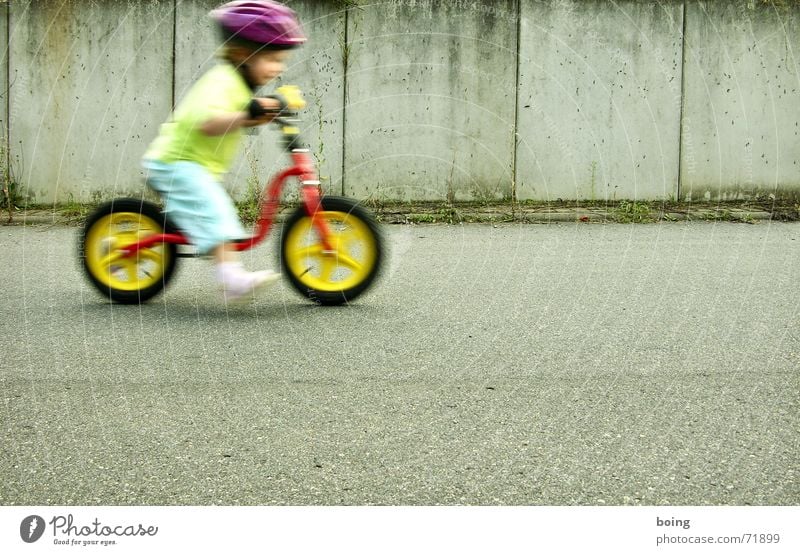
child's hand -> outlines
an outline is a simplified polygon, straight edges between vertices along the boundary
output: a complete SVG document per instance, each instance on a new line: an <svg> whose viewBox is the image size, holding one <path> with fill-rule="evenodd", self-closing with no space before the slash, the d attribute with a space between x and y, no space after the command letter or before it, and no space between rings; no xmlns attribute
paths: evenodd
<svg viewBox="0 0 800 555"><path fill-rule="evenodd" d="M251 127L271 122L279 113L281 109L281 104L278 100L270 98L253 98L248 109L248 118L242 125L246 127Z"/></svg>

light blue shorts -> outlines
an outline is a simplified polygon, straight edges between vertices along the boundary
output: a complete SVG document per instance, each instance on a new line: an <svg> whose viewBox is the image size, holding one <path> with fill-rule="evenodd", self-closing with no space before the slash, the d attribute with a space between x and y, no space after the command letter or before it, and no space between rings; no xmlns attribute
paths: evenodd
<svg viewBox="0 0 800 555"><path fill-rule="evenodd" d="M169 163L151 160L143 160L142 164L146 172L146 184L159 194L165 204L164 210L173 224L186 234L201 254L207 254L218 245L247 237L232 200L218 180L200 164L188 161L180 161Z"/></svg>

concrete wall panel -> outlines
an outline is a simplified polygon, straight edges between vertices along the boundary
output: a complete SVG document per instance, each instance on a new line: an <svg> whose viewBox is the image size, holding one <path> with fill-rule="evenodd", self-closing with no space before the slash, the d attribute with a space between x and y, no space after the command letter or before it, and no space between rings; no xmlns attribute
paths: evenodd
<svg viewBox="0 0 800 555"><path fill-rule="evenodd" d="M800 196L800 31L800 4L796 2L767 3L738 0L722 2L692 2L687 5L685 104L682 148L682 199L687 200L718 200L765 197L771 194Z"/></svg>
<svg viewBox="0 0 800 555"><path fill-rule="evenodd" d="M258 94L268 94L282 84L296 84L302 89L310 106L302 115L301 129L317 160L324 189L333 193L341 193L343 102L343 65L341 53L341 41L344 34L344 12L338 7L338 3L319 0L305 0L288 3L298 14L309 38L303 47L293 52L284 75L279 82L265 86ZM216 29L208 16L209 11L220 4L219 0L181 1L177 6L177 31L175 67L175 94L177 102L204 72L218 62L219 40ZM227 179L226 184L235 198L244 199L249 188L262 186L265 180L289 162L280 146L280 135L275 125L249 130L242 153Z"/></svg>
<svg viewBox="0 0 800 555"><path fill-rule="evenodd" d="M111 0L101 3L72 0L20 0L11 4L10 73L10 115L12 155L20 160L23 184L30 199L38 203L81 201L142 192L142 185L139 160L156 126L160 123L170 101L164 83L171 82L172 0Z"/></svg>
<svg viewBox="0 0 800 555"><path fill-rule="evenodd" d="M673 1L649 2L627 1L523 0L520 47L520 89L517 160L517 189L519 198L543 200L564 199L613 200L618 199L670 199L677 195L679 129L681 89L682 3Z"/></svg>
<svg viewBox="0 0 800 555"><path fill-rule="evenodd" d="M516 41L517 1L513 0L490 1L486 0L383 0L351 11L348 23L348 53L345 176L346 193L352 196L416 200L502 199L511 195L516 74Z"/></svg>

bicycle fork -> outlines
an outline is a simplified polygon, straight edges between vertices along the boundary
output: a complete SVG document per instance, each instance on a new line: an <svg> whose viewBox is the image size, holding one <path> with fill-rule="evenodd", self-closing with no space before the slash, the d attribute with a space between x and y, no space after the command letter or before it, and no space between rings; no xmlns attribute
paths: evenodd
<svg viewBox="0 0 800 555"><path fill-rule="evenodd" d="M320 185L317 175L307 149L293 149L292 154L302 186L301 193L304 206L308 215L312 219L312 224L319 236L324 255L331 255L336 253L331 237L331 232L327 221L320 215L322 211Z"/></svg>

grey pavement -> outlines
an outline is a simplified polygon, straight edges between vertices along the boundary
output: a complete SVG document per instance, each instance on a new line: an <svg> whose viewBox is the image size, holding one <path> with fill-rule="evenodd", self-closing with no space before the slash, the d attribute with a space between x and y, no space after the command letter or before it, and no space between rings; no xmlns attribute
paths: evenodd
<svg viewBox="0 0 800 555"><path fill-rule="evenodd" d="M414 504L615 505L795 505L800 503L800 294L800 224L764 222L753 224L718 223L387 226L392 256L376 289L349 307L317 308L292 292L286 281L248 306L225 308L205 260L183 260L168 291L145 306L113 306L103 301L82 276L75 260L76 228L37 226L0 227L1 391L0 505ZM274 265L274 243L247 254L246 264L253 269Z"/></svg>

